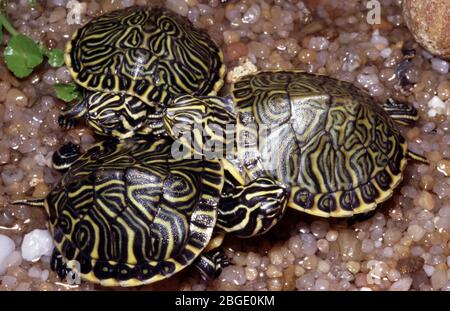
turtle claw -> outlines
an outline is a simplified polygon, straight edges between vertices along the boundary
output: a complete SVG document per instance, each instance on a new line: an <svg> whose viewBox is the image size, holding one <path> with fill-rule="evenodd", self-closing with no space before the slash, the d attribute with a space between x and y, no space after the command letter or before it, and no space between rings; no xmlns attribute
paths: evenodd
<svg viewBox="0 0 450 311"><path fill-rule="evenodd" d="M74 119L62 115L58 117L58 125L62 128L68 130L74 128L77 124L78 122Z"/></svg>

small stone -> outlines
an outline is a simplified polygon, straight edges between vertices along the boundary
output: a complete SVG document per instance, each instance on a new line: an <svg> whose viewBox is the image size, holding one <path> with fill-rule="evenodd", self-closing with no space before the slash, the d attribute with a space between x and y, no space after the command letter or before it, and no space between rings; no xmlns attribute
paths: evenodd
<svg viewBox="0 0 450 311"><path fill-rule="evenodd" d="M433 58L431 61L433 70L441 74L447 74L449 71L449 64L447 61L437 58Z"/></svg>
<svg viewBox="0 0 450 311"><path fill-rule="evenodd" d="M279 247L275 247L270 250L269 255L270 262L274 265L278 266L282 264L283 260L283 255L280 248Z"/></svg>
<svg viewBox="0 0 450 311"><path fill-rule="evenodd" d="M11 88L8 92L6 98L5 105L8 106L13 106L26 107L28 103L28 98L23 92L18 89L14 88Z"/></svg>
<svg viewBox="0 0 450 311"><path fill-rule="evenodd" d="M359 272L360 270L360 263L355 261L348 261L346 265L347 269L353 274L355 274Z"/></svg>
<svg viewBox="0 0 450 311"><path fill-rule="evenodd" d="M253 252L249 252L247 255L247 267L254 268L259 267L261 263L261 256L258 254Z"/></svg>
<svg viewBox="0 0 450 311"><path fill-rule="evenodd" d="M450 175L450 160L441 159L437 164L437 170L443 174L445 175L443 176L449 177Z"/></svg>
<svg viewBox="0 0 450 311"><path fill-rule="evenodd" d="M29 233L27 233L24 237L21 248L22 253L22 257L26 260L31 261L35 261L39 260L43 256L50 256L54 248L53 243L53 239L48 230L35 229Z"/></svg>
<svg viewBox="0 0 450 311"><path fill-rule="evenodd" d="M440 269L435 269L431 277L431 283L432 287L436 290L440 289L445 286L448 280L447 277L447 271Z"/></svg>
<svg viewBox="0 0 450 311"><path fill-rule="evenodd" d="M246 276L244 268L240 266L236 266L232 265L227 267L223 268L222 272L220 276L220 280L223 282L231 283L235 285L241 285L245 284L246 280Z"/></svg>
<svg viewBox="0 0 450 311"><path fill-rule="evenodd" d="M409 256L411 257L402 258L398 260L397 265L397 270L402 274L410 274L418 271L422 269L425 261L422 257L414 256Z"/></svg>
<svg viewBox="0 0 450 311"><path fill-rule="evenodd" d="M350 230L343 230L339 235L337 240L341 253L342 259L345 261L353 260L355 261L359 261L363 259L363 255L361 249L361 242L355 236L354 232Z"/></svg>
<svg viewBox="0 0 450 311"><path fill-rule="evenodd" d="M306 234L300 234L300 239L302 242L302 249L305 255L314 255L317 250L316 240L312 234L304 233Z"/></svg>
<svg viewBox="0 0 450 311"><path fill-rule="evenodd" d="M257 269L253 268L246 267L245 269L245 273L247 280L251 281L256 280L257 276L258 278L258 273Z"/></svg>
<svg viewBox="0 0 450 311"><path fill-rule="evenodd" d="M408 228L408 233L411 238L415 241L417 242L420 241L425 234L425 230L420 226L415 224L414 225L410 225Z"/></svg>
<svg viewBox="0 0 450 311"><path fill-rule="evenodd" d="M330 230L330 232L329 230L326 236L327 241L332 242L336 241L339 235L339 233L338 232L334 230Z"/></svg>
<svg viewBox="0 0 450 311"><path fill-rule="evenodd" d="M320 260L318 264L318 268L317 268L320 272L325 274L329 272L330 270L330 263L326 260Z"/></svg>
<svg viewBox="0 0 450 311"><path fill-rule="evenodd" d="M167 8L183 16L187 16L188 12L189 12L189 8L185 1L183 0L166 0L166 4Z"/></svg>
<svg viewBox="0 0 450 311"><path fill-rule="evenodd" d="M422 285L428 283L429 279L427 275L423 269L412 274L411 277L413 278L412 287L413 288L417 290L419 290Z"/></svg>
<svg viewBox="0 0 450 311"><path fill-rule="evenodd" d="M307 270L311 270L316 268L318 263L317 257L313 255L311 256L306 256L303 260L303 267Z"/></svg>
<svg viewBox="0 0 450 311"><path fill-rule="evenodd" d="M434 272L435 268L433 266L427 265L425 265L424 264L423 269L427 275L427 276L431 277Z"/></svg>
<svg viewBox="0 0 450 311"><path fill-rule="evenodd" d="M415 201L419 207L424 208L428 210L433 210L435 206L435 203L432 194L426 191L421 191Z"/></svg>
<svg viewBox="0 0 450 311"><path fill-rule="evenodd" d="M327 221L321 220L316 220L311 223L311 232L314 236L318 238L322 238L325 237L329 228L329 224Z"/></svg>
<svg viewBox="0 0 450 311"><path fill-rule="evenodd" d="M445 101L449 99L450 99L450 81L446 80L444 80L438 85L437 92L438 95L441 100Z"/></svg>
<svg viewBox="0 0 450 311"><path fill-rule="evenodd" d="M245 56L247 55L249 50L248 49L247 45L241 42L237 42L232 44L231 44L226 47L225 52L226 59L230 61L235 61L239 59L240 57Z"/></svg>
<svg viewBox="0 0 450 311"><path fill-rule="evenodd" d="M366 239L362 241L362 245L361 248L362 252L367 253L371 253L374 249L374 245L373 241L369 239Z"/></svg>
<svg viewBox="0 0 450 311"><path fill-rule="evenodd" d="M329 252L329 242L325 239L321 239L317 241L317 246L319 251L325 254Z"/></svg>
<svg viewBox="0 0 450 311"><path fill-rule="evenodd" d="M398 281L399 280L401 276L400 272L394 269L390 269L392 270L389 270L388 275L387 274L388 279L392 282Z"/></svg>
<svg viewBox="0 0 450 311"><path fill-rule="evenodd" d="M242 22L246 24L252 24L256 23L259 19L261 14L261 10L259 5L255 4L252 4L249 8L244 14L242 18Z"/></svg>
<svg viewBox="0 0 450 311"><path fill-rule="evenodd" d="M279 266L271 265L273 264L269 265L267 270L266 271L266 275L270 278L277 278L282 276L283 274L281 268Z"/></svg>
<svg viewBox="0 0 450 311"><path fill-rule="evenodd" d="M7 258L14 252L15 248L15 244L13 240L7 236L3 235L0 235L0 275L2 275L6 272L7 266L3 264Z"/></svg>
<svg viewBox="0 0 450 311"><path fill-rule="evenodd" d="M314 285L314 290L319 291L327 291L329 288L329 281L324 279L317 279Z"/></svg>
<svg viewBox="0 0 450 311"><path fill-rule="evenodd" d="M389 290L392 291L406 291L410 289L412 282L412 278L408 277L405 277L395 282L390 286Z"/></svg>
<svg viewBox="0 0 450 311"><path fill-rule="evenodd" d="M328 49L329 43L329 41L324 37L311 37L309 41L308 47L310 50L319 51L325 50Z"/></svg>

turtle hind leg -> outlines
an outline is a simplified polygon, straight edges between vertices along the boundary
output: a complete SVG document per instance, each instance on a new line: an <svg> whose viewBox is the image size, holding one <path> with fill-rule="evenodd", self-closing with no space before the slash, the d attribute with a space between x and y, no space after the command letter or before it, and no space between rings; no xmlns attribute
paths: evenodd
<svg viewBox="0 0 450 311"><path fill-rule="evenodd" d="M408 126L413 124L419 119L418 112L413 106L405 102L398 101L390 98L384 103L383 108L397 124L402 125Z"/></svg>
<svg viewBox="0 0 450 311"><path fill-rule="evenodd" d="M427 158L423 156L413 152L409 150L407 152L407 157L412 160L425 164L430 164Z"/></svg>
<svg viewBox="0 0 450 311"><path fill-rule="evenodd" d="M70 271L65 263L64 264L63 258L59 251L58 251L55 246L51 257L50 264L52 271L56 272L56 273L61 279L65 279L69 273Z"/></svg>
<svg viewBox="0 0 450 311"><path fill-rule="evenodd" d="M217 248L209 251L200 255L198 259L195 261L194 266L198 269L201 274L202 278L206 280L210 280L218 277L221 273L222 269L230 264L227 256L226 256L221 248Z"/></svg>
<svg viewBox="0 0 450 311"><path fill-rule="evenodd" d="M80 146L76 144L72 143L68 143L64 145L59 149L59 150L54 153L52 159L53 163L53 167L58 170L64 170L70 167L80 156L81 155Z"/></svg>

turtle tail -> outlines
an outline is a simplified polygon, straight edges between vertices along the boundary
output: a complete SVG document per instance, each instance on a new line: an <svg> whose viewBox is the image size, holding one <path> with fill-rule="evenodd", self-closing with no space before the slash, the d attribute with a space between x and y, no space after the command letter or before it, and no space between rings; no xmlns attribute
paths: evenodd
<svg viewBox="0 0 450 311"><path fill-rule="evenodd" d="M11 204L16 205L25 205L35 207L44 207L45 203L45 198L41 198L39 199L27 199L15 200L11 202Z"/></svg>
<svg viewBox="0 0 450 311"><path fill-rule="evenodd" d="M416 153L413 152L409 150L407 152L407 157L412 160L425 164L429 165L430 164L429 160L425 157Z"/></svg>

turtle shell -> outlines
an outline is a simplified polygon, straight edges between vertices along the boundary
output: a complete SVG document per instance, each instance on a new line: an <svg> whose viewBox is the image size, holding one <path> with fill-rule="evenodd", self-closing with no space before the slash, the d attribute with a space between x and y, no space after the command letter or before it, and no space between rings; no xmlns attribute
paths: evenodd
<svg viewBox="0 0 450 311"><path fill-rule="evenodd" d="M130 140L121 141L106 141L96 145L79 158L62 178L59 184L46 198L45 207L49 217L49 226L57 247L68 266L80 273L82 279L106 286L133 286L151 283L168 277L192 263L210 241L217 217L217 206L223 183L223 169L219 161L185 160L174 160L170 155L170 144L166 138L151 142Z"/></svg>
<svg viewBox="0 0 450 311"><path fill-rule="evenodd" d="M204 30L194 28L190 21L183 17L162 8L134 7L110 12L93 19L74 33L66 48L65 61L75 81L82 86L90 90L118 93L125 93L139 98L146 103L159 103L165 105L176 95L185 94L213 95L222 87L225 70L222 52Z"/></svg>
<svg viewBox="0 0 450 311"><path fill-rule="evenodd" d="M247 171L252 178L267 173L292 188L288 206L307 213L324 217L347 217L354 214L368 212L391 196L394 188L400 183L406 163L407 143L390 117L370 95L349 83L325 76L296 71L288 72L263 72L243 78L232 86L231 91L236 107L238 154Z"/></svg>

